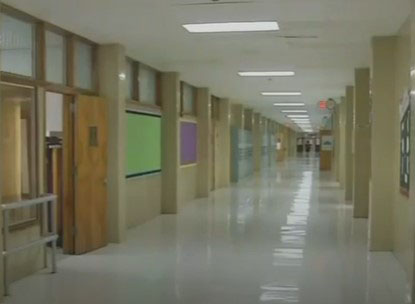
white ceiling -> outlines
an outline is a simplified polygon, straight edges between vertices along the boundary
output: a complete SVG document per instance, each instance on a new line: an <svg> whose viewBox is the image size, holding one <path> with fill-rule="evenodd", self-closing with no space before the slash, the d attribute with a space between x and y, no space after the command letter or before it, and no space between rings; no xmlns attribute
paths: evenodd
<svg viewBox="0 0 415 304"><path fill-rule="evenodd" d="M301 90L304 97L289 100L306 102L314 123L319 124L323 114L317 108L316 103L323 98L343 96L346 85L353 83L354 68L369 66L371 37L377 35L391 35L396 33L408 15L410 7L409 0L250 0L237 4L210 4L211 0L19 0L5 0L7 4L22 10L100 43L118 42L125 45L130 56L164 71L177 71L181 73L182 79L196 86L209 87L214 95L235 99L281 122L287 122L276 107L271 106L275 100L287 101L283 98L261 97L259 93L263 90ZM189 34L180 26L186 23L235 21L277 20L282 30L276 33L200 34ZM267 79L241 79L236 73L241 70L288 70L297 72L296 77ZM297 39L281 39L280 35L311 35L319 38ZM236 0L221 0L229 3ZM200 3L204 5L186 5Z"/></svg>

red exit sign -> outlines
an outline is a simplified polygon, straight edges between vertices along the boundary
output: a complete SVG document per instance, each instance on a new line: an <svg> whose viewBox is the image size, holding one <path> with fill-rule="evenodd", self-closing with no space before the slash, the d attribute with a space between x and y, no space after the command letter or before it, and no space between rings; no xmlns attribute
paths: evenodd
<svg viewBox="0 0 415 304"><path fill-rule="evenodd" d="M325 109L323 110L327 109L327 101L320 101L319 104L320 109Z"/></svg>

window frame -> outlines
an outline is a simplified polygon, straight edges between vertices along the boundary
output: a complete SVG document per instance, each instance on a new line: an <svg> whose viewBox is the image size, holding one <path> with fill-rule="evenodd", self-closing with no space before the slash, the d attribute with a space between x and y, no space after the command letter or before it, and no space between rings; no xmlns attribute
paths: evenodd
<svg viewBox="0 0 415 304"><path fill-rule="evenodd" d="M197 88L181 80L180 85L180 113L182 117L188 117L193 118L197 117ZM192 108L190 112L186 111L184 108L184 94L185 86L188 86L192 91L193 99Z"/></svg>
<svg viewBox="0 0 415 304"><path fill-rule="evenodd" d="M132 58L127 56L126 59L126 64L132 64L132 76L130 80L133 82L132 86L133 90L132 95L132 99L127 97L126 98L126 102L132 105L138 105L140 108L161 111L162 107L161 94L161 72L158 70L148 65L146 65ZM155 104L151 104L145 103L140 100L140 67L143 66L152 70L156 73L156 100ZM127 85L128 90L129 85Z"/></svg>

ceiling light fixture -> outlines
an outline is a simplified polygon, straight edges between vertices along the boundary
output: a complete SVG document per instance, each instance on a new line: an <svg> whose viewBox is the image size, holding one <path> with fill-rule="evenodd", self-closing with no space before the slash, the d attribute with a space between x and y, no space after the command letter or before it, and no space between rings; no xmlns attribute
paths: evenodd
<svg viewBox="0 0 415 304"><path fill-rule="evenodd" d="M280 112L285 113L307 113L307 110L283 110Z"/></svg>
<svg viewBox="0 0 415 304"><path fill-rule="evenodd" d="M303 103L274 103L274 106L290 107L298 107L305 106L305 104Z"/></svg>
<svg viewBox="0 0 415 304"><path fill-rule="evenodd" d="M294 91L292 92L262 92L261 95L266 96L285 96L283 97L292 96L301 96L302 94L302 93L298 91Z"/></svg>
<svg viewBox="0 0 415 304"><path fill-rule="evenodd" d="M287 115L288 118L309 118L309 115Z"/></svg>
<svg viewBox="0 0 415 304"><path fill-rule="evenodd" d="M295 72L291 71L262 71L264 72L256 71L258 72L253 71L251 72L238 72L239 76L246 77L282 77L295 76Z"/></svg>
<svg viewBox="0 0 415 304"><path fill-rule="evenodd" d="M193 33L219 33L242 32L246 32L269 31L279 31L279 24L275 21L268 21L262 22L252 21L250 22L231 22L209 23L204 23L184 24L183 26L188 32Z"/></svg>

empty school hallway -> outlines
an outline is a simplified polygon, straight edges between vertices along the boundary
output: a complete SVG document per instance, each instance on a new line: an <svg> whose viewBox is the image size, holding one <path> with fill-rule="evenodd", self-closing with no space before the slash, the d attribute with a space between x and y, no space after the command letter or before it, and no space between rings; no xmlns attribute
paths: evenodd
<svg viewBox="0 0 415 304"><path fill-rule="evenodd" d="M319 304L347 303L362 304L407 304L409 290L404 272L392 253L367 253L367 220L353 219L351 206L346 204L338 184L330 173L320 173L317 158L301 157L267 170L260 176L250 177L231 187L215 191L209 199L197 199L188 204L178 216L162 215L128 232L128 238L123 244L113 245L86 255L63 257L58 264L59 272L55 274L38 273L13 284L12 291L13 296L4 303L23 304L70 304L74 303L103 304L117 303L122 304L144 303L148 304L179 303L183 304L204 303L286 303Z"/></svg>
<svg viewBox="0 0 415 304"><path fill-rule="evenodd" d="M415 0L11 0L0 0L0 304L255 304L415 304Z"/></svg>

